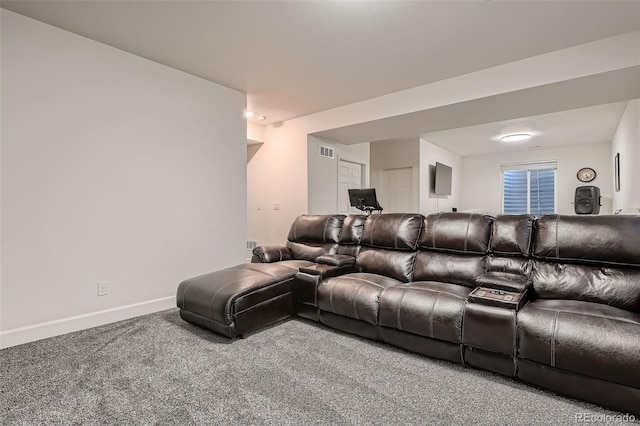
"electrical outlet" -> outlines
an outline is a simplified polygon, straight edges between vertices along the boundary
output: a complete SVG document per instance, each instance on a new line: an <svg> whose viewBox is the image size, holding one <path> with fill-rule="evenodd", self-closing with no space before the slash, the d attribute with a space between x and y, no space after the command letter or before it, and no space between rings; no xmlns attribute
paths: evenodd
<svg viewBox="0 0 640 426"><path fill-rule="evenodd" d="M100 296L104 296L108 295L108 282L106 281L102 281L97 283L97 295Z"/></svg>
<svg viewBox="0 0 640 426"><path fill-rule="evenodd" d="M274 210L279 210L280 207L279 202L275 202L274 205Z"/></svg>

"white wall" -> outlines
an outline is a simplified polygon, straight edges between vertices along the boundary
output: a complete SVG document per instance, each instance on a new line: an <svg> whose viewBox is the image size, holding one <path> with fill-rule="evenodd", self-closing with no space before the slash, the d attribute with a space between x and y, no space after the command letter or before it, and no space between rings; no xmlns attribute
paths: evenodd
<svg viewBox="0 0 640 426"><path fill-rule="evenodd" d="M241 115L247 99L243 94L2 9L2 258L0 331L3 346L174 306L176 288L180 280L241 262L245 251L246 125ZM97 281L109 281L109 295L97 298Z"/></svg>
<svg viewBox="0 0 640 426"><path fill-rule="evenodd" d="M403 168L412 168L413 177L412 212L417 212L420 207L420 150L419 139L402 140L378 141L371 143L370 151L371 163L371 186L377 188L377 193L381 194L382 174L384 170ZM380 199L380 203L384 209L386 203L384 199Z"/></svg>
<svg viewBox="0 0 640 426"><path fill-rule="evenodd" d="M307 168L308 172L308 214L333 214L338 212L338 160L344 160L364 164L364 187L368 187L369 180L370 143L347 145L314 136L308 136ZM334 148L334 159L319 156L320 145Z"/></svg>
<svg viewBox="0 0 640 426"><path fill-rule="evenodd" d="M611 146L611 163L617 152L620 154L620 192L613 192L613 211L621 210L626 213L640 213L640 178L638 174L640 163L640 99L636 99L629 102L618 127Z"/></svg>
<svg viewBox="0 0 640 426"><path fill-rule="evenodd" d="M462 173L462 160L460 156L433 144L421 138L420 143L420 182L421 186L420 193L420 212L424 215L444 211L451 212L453 207L460 208ZM434 187L435 162L439 162L452 167L452 190L450 196L437 196L433 193Z"/></svg>
<svg viewBox="0 0 640 426"><path fill-rule="evenodd" d="M481 210L494 214L501 214L501 175L500 168L502 164L534 161L557 160L557 192L556 196L557 204L556 209L558 214L574 214L574 208L573 204L576 187L586 185L598 186L601 190L602 204L600 214L611 214L611 201L613 192L612 169L612 161L610 161L611 143L578 145L563 148L534 150L496 155L462 157L462 195L460 199L462 210L468 209ZM593 182L586 184L578 181L576 174L581 167L590 167L596 169L597 177Z"/></svg>
<svg viewBox="0 0 640 426"><path fill-rule="evenodd" d="M247 214L248 218L247 239L256 240L261 245L277 244L282 245L285 241L292 221L299 215L307 212L307 136L294 122L290 121L278 125L265 127L265 143L260 147L247 165ZM279 209L274 211L273 207L275 202L279 203Z"/></svg>

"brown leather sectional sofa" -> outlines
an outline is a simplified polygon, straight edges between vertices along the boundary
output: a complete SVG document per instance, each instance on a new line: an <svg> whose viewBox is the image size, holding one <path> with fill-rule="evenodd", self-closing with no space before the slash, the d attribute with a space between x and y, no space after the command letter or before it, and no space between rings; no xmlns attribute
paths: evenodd
<svg viewBox="0 0 640 426"><path fill-rule="evenodd" d="M255 329L295 314L346 332L381 341L425 355L486 369L570 396L636 415L640 413L640 216L569 216L549 215L536 219L528 215L489 216L461 213L442 213L425 217L418 214L389 214L365 216L300 216L293 222L286 247L258 247L254 252L253 262L187 280L178 287L177 300L181 318L230 337L242 336Z"/></svg>

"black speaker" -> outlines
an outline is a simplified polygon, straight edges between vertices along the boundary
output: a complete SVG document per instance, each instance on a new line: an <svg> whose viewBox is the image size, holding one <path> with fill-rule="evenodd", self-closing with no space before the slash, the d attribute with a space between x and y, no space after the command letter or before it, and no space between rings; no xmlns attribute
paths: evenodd
<svg viewBox="0 0 640 426"><path fill-rule="evenodd" d="M600 191L599 187L591 186L576 187L574 205L576 214L592 214L596 215L599 214L600 206Z"/></svg>

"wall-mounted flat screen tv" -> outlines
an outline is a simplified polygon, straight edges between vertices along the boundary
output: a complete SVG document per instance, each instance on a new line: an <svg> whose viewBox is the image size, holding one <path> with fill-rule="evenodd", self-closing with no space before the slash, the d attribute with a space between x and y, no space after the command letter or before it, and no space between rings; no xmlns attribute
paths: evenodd
<svg viewBox="0 0 640 426"><path fill-rule="evenodd" d="M442 163L436 162L435 171L435 178L434 176L435 184L434 193L437 195L451 195L452 183L452 168Z"/></svg>

